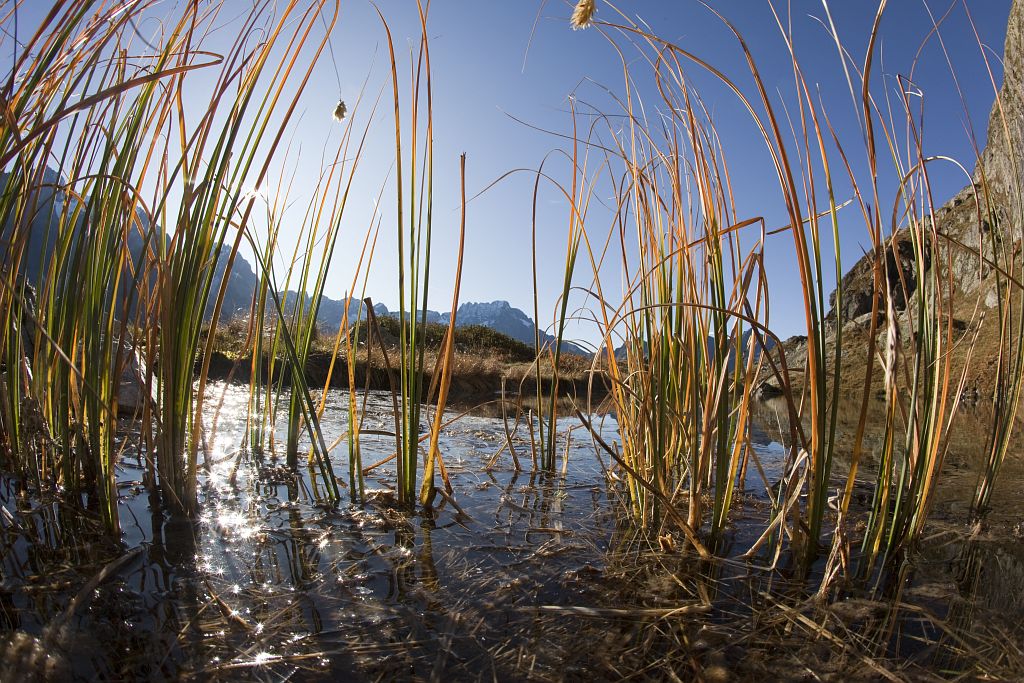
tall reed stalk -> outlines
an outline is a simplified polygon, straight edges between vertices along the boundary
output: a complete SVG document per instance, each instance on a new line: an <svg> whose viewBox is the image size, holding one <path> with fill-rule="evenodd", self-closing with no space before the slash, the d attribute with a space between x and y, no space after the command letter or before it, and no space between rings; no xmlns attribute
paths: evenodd
<svg viewBox="0 0 1024 683"><path fill-rule="evenodd" d="M369 330L368 319L371 314L369 301L366 297L366 285L380 227L379 212L384 186L377 198L350 286L343 301L344 309L335 338L327 374L317 409L318 417L323 415L336 362L344 344L344 355L347 372L348 396L347 429L343 439L347 440L350 495L353 502L362 502L365 493L360 437L365 410L365 394L363 408L359 406L356 376L357 352L361 330ZM372 372L373 342L367 331L367 389ZM361 275L363 279L361 296L354 301L348 292L354 292ZM353 304L356 308L354 321L352 317Z"/></svg>
<svg viewBox="0 0 1024 683"><path fill-rule="evenodd" d="M225 67L211 97L215 111L230 93L230 107L222 123L208 116L187 136L183 127L178 138L179 167L168 176L174 177L179 170L184 183L184 194L173 222L176 229L167 249L160 252L157 273L160 318L155 337L161 351L159 370L161 428L157 439L163 500L172 511L195 514L198 455L206 372L215 335L209 335L204 352L197 393L193 394L192 362L200 348L200 324L208 298L215 296L211 324L216 327L228 280L221 281L219 292L213 290L213 273L223 245L230 245L226 270L230 269L244 235L255 200L244 200L243 188L261 186L287 124L312 71L313 64L326 46L326 35L314 47L314 59L303 69L298 60L319 18L324 1L300 11L298 3L289 2L270 26L267 40L254 49L248 48L245 38L251 28L240 31L225 60ZM256 7L245 19L246 27L256 27L263 13ZM275 54L279 40L285 44L279 56ZM289 80L297 86L289 98ZM338 18L336 4L330 25ZM231 226L236 233L228 240Z"/></svg>
<svg viewBox="0 0 1024 683"><path fill-rule="evenodd" d="M403 125L401 114L400 82L391 31L384 17L380 15L387 36L393 87L396 177L396 218L398 266L399 321L400 423L397 427L399 448L397 470L399 503L408 506L415 505L424 367L424 350L419 331L425 324L428 305L433 209L433 119L430 61L426 27L427 15L422 3L417 0L421 26L421 35L415 63L410 65L410 106L407 157L403 141ZM420 130L421 107L425 108L425 131ZM421 143L423 158L419 157Z"/></svg>
<svg viewBox="0 0 1024 683"><path fill-rule="evenodd" d="M334 156L307 206L296 245L285 276L285 291L297 291L297 296L286 304L290 311L289 319L282 321L295 343L297 365L290 365L288 374L293 383L288 399L286 453L287 465L294 469L297 465L299 442L304 419L303 403L307 400L299 392L294 378L304 374L311 347L317 334L320 303L327 280L327 275L337 243L345 210L367 137L372 110L360 138L354 138L352 122L359 109L361 96L353 106ZM279 327L275 340L281 340L285 328ZM269 353L276 358L279 349L276 343ZM310 414L310 419L318 420L320 410ZM350 152L354 139L356 148Z"/></svg>
<svg viewBox="0 0 1024 683"><path fill-rule="evenodd" d="M537 414L537 441L540 452L540 468L552 474L556 469L559 383L562 352L569 315L569 302L572 294L577 259L584 234L583 229L588 208L599 173L590 178L588 164L589 146L585 145L581 153L577 125L576 102L571 98L570 105L573 124L572 151L568 158L571 165L571 179L569 191L559 186L569 206L567 221L567 241L561 289L556 304L554 338L548 343L542 343L541 339L538 277L537 240L537 217L538 199L541 181L546 178L543 162L537 170L533 193L531 241L531 256L535 329L534 340L535 358L534 367ZM544 367L550 368L551 376L547 396L544 395Z"/></svg>
<svg viewBox="0 0 1024 683"><path fill-rule="evenodd" d="M620 102L622 110L610 131L614 144L607 147L608 165L620 164L624 172L615 187L614 241L620 256L624 292L622 305L614 303L601 281L602 260L585 228L582 235L594 273L593 292L599 303L599 322L604 339L602 351L621 440L621 452L612 453L626 474L626 492L633 519L643 527L671 520L704 552L695 535L703 525L706 501L711 500L713 536L723 531L741 464L747 456L748 408L759 355L758 340L763 334L766 293L761 272L762 237L744 241L739 232L762 221L737 218L727 170L717 134L699 98L689 85L678 56L651 37L645 52L642 39L635 44L654 73L668 115L656 126L649 126L624 52L612 41L623 60L625 95ZM685 520L674 513L675 506L686 506Z"/></svg>
<svg viewBox="0 0 1024 683"><path fill-rule="evenodd" d="M431 391L427 391L429 399L434 396L433 389L437 390L434 412L429 431L429 444L424 465L424 472L420 495L420 503L425 506L431 506L436 496L435 470L440 469L449 495L453 492L445 472L439 446L440 436L451 381L454 352L458 305L461 287L465 241L466 217L466 201L465 176L466 154L461 154L460 161L461 216L460 222L455 279L448 327L442 342L433 376Z"/></svg>
<svg viewBox="0 0 1024 683"><path fill-rule="evenodd" d="M185 20L171 26L167 43L146 58L128 57L132 33L128 14L85 1L56 2L26 44L19 44L3 92L8 118L0 133L0 159L6 178L0 199L4 236L4 292L0 300L10 324L1 336L6 358L4 433L15 451L14 460L39 486L56 484L94 494L100 517L112 533L118 530L114 440L121 373L135 352L128 334L142 309L137 288L147 283L143 261L153 236L151 205L143 200L140 190L158 143L147 135L148 128L168 114L171 101L160 84L205 64L174 64ZM22 286L31 279L38 293L36 306L25 306L30 291ZM138 9L146 12L153 3L141 3Z"/></svg>

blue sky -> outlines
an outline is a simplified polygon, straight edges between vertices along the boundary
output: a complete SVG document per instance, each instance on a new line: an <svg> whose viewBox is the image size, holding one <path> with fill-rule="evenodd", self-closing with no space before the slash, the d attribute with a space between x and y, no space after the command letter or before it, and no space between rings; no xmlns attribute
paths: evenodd
<svg viewBox="0 0 1024 683"><path fill-rule="evenodd" d="M573 3L552 0L432 0L428 26L433 67L435 151L434 268L431 278L431 308L444 311L450 306L459 215L458 155L467 154L467 192L473 196L513 169L535 169L551 150L568 148L567 140L535 128L562 135L572 132L568 98L575 96L581 111L592 105L613 114L616 107L605 90L623 92L622 65L614 49L596 28L573 32L567 24ZM389 69L384 29L372 4L364 0L341 0L341 17L287 134L292 156L280 162L297 174L293 198L300 207L317 179L322 156L334 150L344 125L362 125L368 106L343 125L331 120L338 99L353 104L365 80L369 102L385 90L346 216L326 293L337 299L347 290L377 195L392 173L394 152ZM940 45L934 37L926 44L914 69L914 81L923 96L926 153L950 155L973 170L974 156L969 129L982 145L994 91L961 0L891 0L881 25L873 83L876 96L895 93L897 74L909 74L916 54L932 26L927 7L937 18L953 7L940 32L970 108L966 117ZM462 301L505 299L532 314L530 251L533 174L516 171L469 203ZM740 218L763 216L771 228L785 223L784 208L764 144L734 95L693 65L685 67L711 109L728 159ZM798 57L809 83L817 89L860 174L864 171L860 129L833 42L817 19L825 17L822 0L775 1L776 9L791 19ZM736 42L713 14L692 0L640 0L618 4L620 9L658 34L709 61L752 94L752 81ZM712 3L747 39L772 98L792 102L793 81L788 55L767 0L725 0ZM551 187L541 193L538 213L540 324L550 325L562 279L568 208ZM770 238L765 248L772 303L770 325L781 338L803 331L791 237L784 234ZM366 293L392 308L398 306L392 190L384 194L386 210ZM965 0L998 82L1009 0ZM829 4L839 35L860 64L877 4L866 0L848 0ZM414 0L380 0L378 5L392 28L401 68L407 68L419 36L419 20ZM841 222L844 265L851 266L870 242L852 206ZM935 168L931 180L939 204L967 182L960 170ZM216 39L232 34L232 17L253 5L245 0L228 0ZM155 31L154 16L178 3L167 0L138 21L142 32ZM653 118L658 100L648 79L637 76ZM203 78L196 75L191 109L203 111ZM547 170L568 182L568 165L554 156ZM604 235L609 220L596 208L592 235ZM598 1L597 20L619 21L612 7ZM23 7L23 22L29 26L44 2ZM588 285L590 268L582 265L576 282ZM606 272L606 290L618 284L613 270ZM882 200L884 216L891 212L891 190ZM883 185L894 188L891 171L883 172ZM594 339L593 330L576 328L576 335ZM606 201L611 191L597 192ZM285 230L294 239L295 225Z"/></svg>
<svg viewBox="0 0 1024 683"><path fill-rule="evenodd" d="M566 24L572 5L560 2L455 2L435 0L430 7L429 29L435 91L435 228L437 235L431 307L444 310L450 301L453 241L458 222L458 154L467 153L468 192L472 196L511 169L536 168L547 153L569 143L515 121L563 134L570 132L569 95L615 112L600 86L623 91L622 62L598 30L571 31ZM503 299L531 312L530 245L532 174L517 172L469 203L463 301ZM966 118L940 45L934 38L926 44L916 65L914 81L924 95L926 153L951 155L973 170L974 152L967 132L969 124L982 144L994 92L979 47L962 6L957 5L939 29L971 109ZM338 96L350 101L369 72L371 86L386 83L386 45L381 24L369 2L343 2L340 23L332 38L338 77L328 54L303 120L325 129L331 125L327 115ZM741 216L764 216L771 227L785 223L782 202L764 147L735 97L695 67L687 67L712 108L729 159ZM647 23L657 34L707 59L751 92L751 80L736 44L717 18L695 2L623 2L621 10ZM811 84L818 86L834 124L852 150L855 165L863 161L860 134L834 45L816 18L825 16L820 0L794 1L790 9L798 56ZM894 0L884 14L876 57L875 93L896 91L895 75L909 73L915 56L933 24L923 1ZM776 100L792 93L792 76L786 49L767 2L744 0L713 3L744 35ZM539 253L541 325L550 324L561 283L568 210L554 191L542 194ZM770 238L766 250L773 306L770 323L781 337L802 331L802 309L794 304L798 295L791 237L785 234ZM998 80L1009 0L976 0L967 4ZM831 3L832 15L843 43L861 62L877 4L870 2ZM368 292L390 306L396 305L392 230L383 229ZM378 187L391 165L391 113L385 105L380 113L374 147L363 170L369 188ZM411 51L419 34L414 2L392 0L380 4L401 50ZM841 229L845 264L852 264L870 243L852 205ZM940 203L966 183L961 171L951 168L934 170L935 195ZM612 8L599 2L598 19L617 20ZM942 17L951 3L929 2L933 16ZM567 164L554 161L550 171L567 179ZM334 280L331 294L340 295L347 278ZM334 271L347 273L345 254L341 254ZM587 284L588 269L583 267L577 282ZM597 211L597 235L606 230ZM656 94L647 92L645 100L656 104ZM359 234L358 220L351 221L349 228Z"/></svg>

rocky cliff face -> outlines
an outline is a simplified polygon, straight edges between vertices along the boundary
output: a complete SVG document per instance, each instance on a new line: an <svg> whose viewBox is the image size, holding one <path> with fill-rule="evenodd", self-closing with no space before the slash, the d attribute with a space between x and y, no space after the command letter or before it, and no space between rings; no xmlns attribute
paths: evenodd
<svg viewBox="0 0 1024 683"><path fill-rule="evenodd" d="M1012 208L1018 213L1010 218L1017 218L1016 230L1020 230L1020 191L1022 179L1022 143L1024 139L1024 2L1014 0L1008 20L1004 52L1004 79L999 95L991 111L987 133L987 146L982 154L975 174L977 183L985 182L1007 208Z"/></svg>
<svg viewBox="0 0 1024 683"><path fill-rule="evenodd" d="M983 297L989 308L995 303L991 270L979 263L978 250L991 258L994 249L1005 248L1020 251L1024 210L1022 190L1024 179L1024 2L1014 0L1009 14L1004 51L1004 80L990 114L985 147L976 166L973 187L967 187L935 214L939 229L962 242L976 253L960 249L952 256L953 277L961 293ZM979 222L975 192L989 201L982 200L982 216Z"/></svg>
<svg viewBox="0 0 1024 683"><path fill-rule="evenodd" d="M1004 80L990 114L987 135L987 144L976 165L973 184L967 186L934 213L938 232L952 238L941 245L944 262L948 262L958 299L953 315L969 316L979 298L987 309L996 305L993 271L979 256L992 260L995 250L1020 250L1024 215L1024 156L1024 0L1014 0L1009 14L1004 53ZM831 318L845 322L862 320L871 309L872 285L871 253L854 265L842 279L843 300L837 311L833 293ZM885 263L891 283L905 282L906 290L898 285L892 293L894 309L901 312L917 285L914 273L914 256L907 236L899 232L887 243Z"/></svg>
<svg viewBox="0 0 1024 683"><path fill-rule="evenodd" d="M926 269L938 267L953 283L953 299L945 314L951 316L956 347L952 356L954 377L966 372L966 383L961 395L968 399L992 395L1001 340L995 308L998 302L996 272L986 260L1003 262L1016 253L1015 271L1019 275L1024 259L1024 111L1024 0L1013 0L1009 15L1004 52L1004 81L989 116L987 143L976 164L973 181L933 213L939 239L930 254ZM840 392L861 389L867 357L869 321L873 295L872 252L852 266L842 279L842 302L837 306L833 292L826 330L826 344L832 346L837 325L843 325L843 374ZM883 263L892 289L891 297L901 335L907 340L912 331L906 304L917 288L915 257L907 231L900 231L887 241ZM798 385L807 354L807 338L794 337L782 345ZM877 382L882 373L874 373ZM884 320L884 307L879 312ZM973 353L965 353L973 345Z"/></svg>

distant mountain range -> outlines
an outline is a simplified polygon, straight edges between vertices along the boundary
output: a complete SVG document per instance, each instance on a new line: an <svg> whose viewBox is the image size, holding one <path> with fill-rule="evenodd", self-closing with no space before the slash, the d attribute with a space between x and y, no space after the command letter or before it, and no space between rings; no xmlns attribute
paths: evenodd
<svg viewBox="0 0 1024 683"><path fill-rule="evenodd" d="M505 300L482 303L470 302L460 304L456 313L456 327L477 325L489 328L531 346L535 344L535 335L539 335L541 344L553 344L555 337L543 330L538 330L532 319L520 309L513 307ZM336 331L345 313L345 299L338 300L323 296L321 300L317 318L320 327L325 330ZM562 340L562 352L589 357L593 354L577 343ZM426 314L427 323L449 324L451 312L439 312L427 309ZM376 316L399 317L399 311L393 311L383 304L378 303L373 306ZM353 322L359 313L360 300L348 298L348 319ZM297 294L289 290L284 299L291 303ZM247 302L240 313L247 314L249 309ZM236 285L232 280L229 284L229 291ZM252 292L251 285L247 291Z"/></svg>
<svg viewBox="0 0 1024 683"><path fill-rule="evenodd" d="M36 214L32 220L31 235L22 261L21 272L34 284L38 284L40 273L46 271L56 240L55 220L68 198L66 193L58 189L64 182L54 169L47 169L36 202ZM494 301L487 303L464 303L459 306L456 317L458 327L478 325L490 328L533 347L538 334L542 344L554 343L553 335L538 329L531 318L521 310L513 307L506 301ZM248 315L259 279L251 264L240 253L235 258L228 280L222 310L222 320ZM360 307L360 301L352 298L334 299L325 296L321 298L317 319L322 329L336 332L348 306L350 320L355 321ZM230 246L222 246L217 263L212 291L216 293L225 275ZM138 231L130 231L128 249L135 264L141 263L144 241ZM562 341L563 352L586 356L592 355L584 347L568 341ZM426 316L428 322L447 324L451 313L428 310ZM0 227L0 244L7 245L11 237L11 226L7 220ZM391 311L381 303L374 306L377 316L398 316L398 311ZM282 301L286 312L299 294L293 291L287 291ZM75 229L76 237L83 232L84 219L80 219ZM213 301L213 295L205 310L207 319L212 315ZM7 174L0 173L0 189L7 183ZM140 221L146 223L140 211Z"/></svg>

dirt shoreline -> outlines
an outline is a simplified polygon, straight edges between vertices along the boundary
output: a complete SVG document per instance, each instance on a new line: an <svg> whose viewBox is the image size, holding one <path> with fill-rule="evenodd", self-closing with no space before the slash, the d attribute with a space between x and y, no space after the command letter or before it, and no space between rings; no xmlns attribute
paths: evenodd
<svg viewBox="0 0 1024 683"><path fill-rule="evenodd" d="M526 366L520 363L504 363L491 361L486 363L464 363L469 369L461 369L458 363L452 375L448 401L459 403L491 400L500 397L504 380L506 396L513 399L516 395L535 396L538 389L536 378L524 370ZM345 357L338 357L331 368L331 353L314 351L308 358L304 371L307 384L311 387L322 387L328 383L331 388L344 389L349 387L349 373ZM214 351L210 359L207 380L246 383L253 381L253 360L251 354L235 358L221 351ZM590 391L593 398L599 400L607 395L606 387L599 372L591 380L588 374L575 373L570 377L560 377L556 392L559 397L585 397ZM358 388L388 391L398 382L397 368L392 367L392 378L389 378L387 368L375 362L372 367L358 358L355 365L355 383ZM285 361L278 359L273 363L273 373L270 372L271 360L269 354L264 354L260 364L258 380L262 382L283 380L288 385L290 371ZM540 392L547 396L554 392L551 377L541 377ZM428 390L433 378L432 368L425 371L423 380L424 392ZM198 375L201 364L198 360L195 368Z"/></svg>

